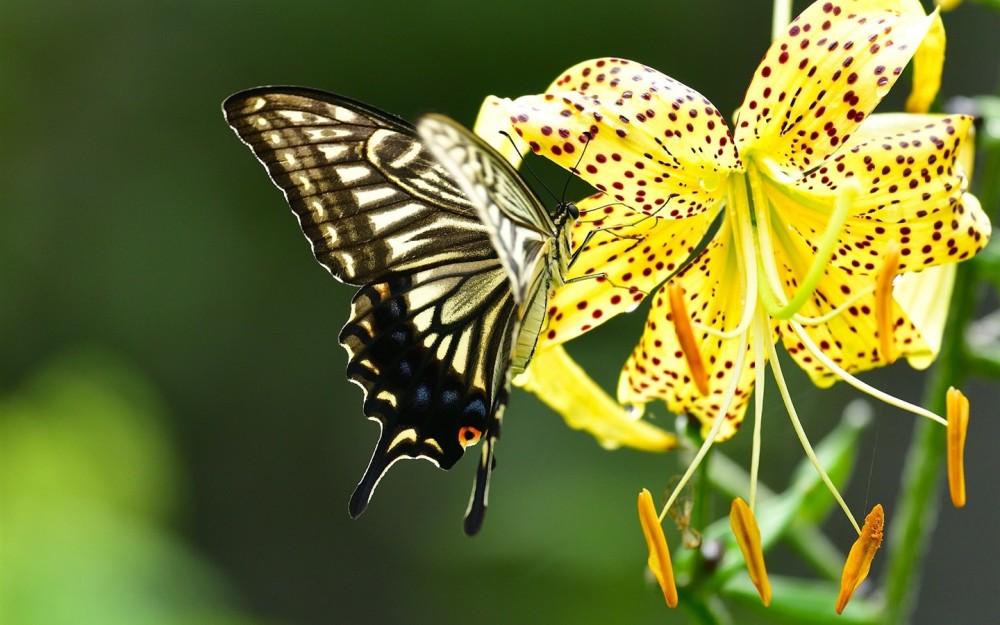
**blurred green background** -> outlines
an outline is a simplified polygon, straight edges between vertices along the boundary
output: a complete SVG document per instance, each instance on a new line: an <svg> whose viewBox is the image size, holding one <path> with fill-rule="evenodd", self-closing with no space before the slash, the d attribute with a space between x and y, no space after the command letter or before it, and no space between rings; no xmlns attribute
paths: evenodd
<svg viewBox="0 0 1000 625"><path fill-rule="evenodd" d="M430 109L471 124L483 96L539 92L564 68L589 57L615 55L645 62L701 91L723 111L733 111L770 37L770 1L663 1L641 4L506 2L20 2L0 6L0 401L0 621L3 625L248 623L343 623L680 622L643 576L645 549L635 514L635 494L644 486L658 493L679 470L676 457L604 450L519 390L509 405L485 530L473 540L460 531L476 458L445 474L422 462L409 462L386 477L364 517L351 522L345 504L369 458L378 428L361 418L361 392L344 379L346 355L336 341L353 290L335 282L316 264L281 195L223 121L219 103L234 91L265 84L301 84L348 95L411 119ZM916 623L976 623L996 603L997 503L989 499L1000 461L989 445L1000 433L990 409L997 388L971 387L974 420L968 447L970 505L961 512L945 507L925 571ZM846 497L857 514L882 501L891 517L913 416L878 405ZM973 4L945 17L949 42L943 97L996 92L998 15ZM644 322L640 313L617 319L570 347L572 352L609 389ZM763 478L778 489L803 456L778 401L770 401L766 421ZM821 393L795 372L795 401L815 441L829 430L855 392L842 386ZM902 364L867 377L888 391L919 401L918 376ZM748 430L720 449L746 466L749 455ZM827 526L845 550L853 539L847 521L835 514ZM768 564L776 573L797 574L803 567L779 551ZM662 406L649 407L660 426L674 425ZM900 85L883 110L898 109L907 87ZM728 513L723 501L712 517Z"/></svg>

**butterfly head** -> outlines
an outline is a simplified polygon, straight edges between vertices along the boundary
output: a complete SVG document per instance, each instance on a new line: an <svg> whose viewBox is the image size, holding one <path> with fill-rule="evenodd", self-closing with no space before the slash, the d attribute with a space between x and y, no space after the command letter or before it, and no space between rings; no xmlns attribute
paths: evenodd
<svg viewBox="0 0 1000 625"><path fill-rule="evenodd" d="M559 203L556 211L555 222L556 226L560 229L564 228L567 223L571 224L576 222L580 216L580 212L575 203L569 202Z"/></svg>

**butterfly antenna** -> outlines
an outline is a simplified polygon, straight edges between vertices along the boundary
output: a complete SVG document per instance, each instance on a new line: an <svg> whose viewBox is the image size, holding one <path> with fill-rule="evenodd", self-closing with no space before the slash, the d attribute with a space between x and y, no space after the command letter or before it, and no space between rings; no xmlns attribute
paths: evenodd
<svg viewBox="0 0 1000 625"><path fill-rule="evenodd" d="M554 201L559 202L560 200L548 187L535 172L525 158L525 154L521 153L516 143L508 132L504 131L499 131L501 135L505 136L511 143L525 167L540 186L551 196Z"/></svg>
<svg viewBox="0 0 1000 625"><path fill-rule="evenodd" d="M579 176L579 166L586 152L592 137L590 131L586 131L582 134L586 139L584 146L576 163L573 168L570 169L571 175L567 177L562 193L562 197L560 201L561 204L566 204L565 200L569 185L573 175Z"/></svg>

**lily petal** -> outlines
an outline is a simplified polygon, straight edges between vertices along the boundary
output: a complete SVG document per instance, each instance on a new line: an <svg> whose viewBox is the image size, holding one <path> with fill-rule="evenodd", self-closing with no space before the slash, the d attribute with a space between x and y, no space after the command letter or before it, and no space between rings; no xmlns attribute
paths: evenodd
<svg viewBox="0 0 1000 625"><path fill-rule="evenodd" d="M625 446L651 452L666 451L676 448L677 440L675 436L645 421L637 419L603 391L565 351L561 346L537 349L529 368L514 380L514 384L535 394L552 409L561 415L571 428L585 431L593 436L606 448Z"/></svg>
<svg viewBox="0 0 1000 625"><path fill-rule="evenodd" d="M740 376L734 401L730 404L725 421L715 440L722 441L732 436L742 420L754 385L755 375L752 367L744 367L739 371L734 370L733 364L741 350L749 350L750 330L738 337L723 339L697 328L705 325L719 331L731 331L739 325L744 302L741 290L732 286L732 276L739 275L728 222L724 221L719 232L707 249L673 279L685 292L685 306L695 327L696 346L700 351L709 376L709 392L704 396L691 375L673 322L668 293L662 288L654 297L643 335L623 369L618 385L618 400L623 403L642 404L655 399L664 399L669 410L676 413L687 413L700 421L702 436L708 436L713 421L721 408L720 401L735 374Z"/></svg>
<svg viewBox="0 0 1000 625"><path fill-rule="evenodd" d="M933 19L901 8L899 3L841 0L837 2L815 2L793 21L784 34L773 42L755 73L744 101L736 116L734 136L741 154L766 153L781 169L807 171L826 160L843 146L891 88L925 36Z"/></svg>
<svg viewBox="0 0 1000 625"><path fill-rule="evenodd" d="M701 94L647 66L621 59L605 58L580 63L566 71L543 95L501 101L515 130L534 150L575 173L608 195L607 202L621 201L636 209L663 218L683 218L706 211L720 203L724 190L724 180L728 172L742 168L725 121L717 109Z"/></svg>
<svg viewBox="0 0 1000 625"><path fill-rule="evenodd" d="M913 353L907 356L908 363L915 369L925 369L934 361L940 349L958 265L953 263L931 267L923 271L906 273L898 277L893 287L893 296L900 308L913 324L919 333L923 344L928 348L926 353Z"/></svg>
<svg viewBox="0 0 1000 625"><path fill-rule="evenodd" d="M823 322L804 325L804 330L824 354L848 372L855 373L890 364L880 346L879 328L875 290L876 272L868 275L833 264L827 267L813 294L798 312L799 316ZM788 212L779 203L772 212L775 260L782 282L790 292L805 280L805 273L815 257L815 251L808 238L808 229L801 237L794 234L804 227L804 220L796 218L794 226L777 218ZM886 310L892 331L890 338L891 355L908 357L931 357L934 352L924 341L918 328L909 318L905 309L891 300ZM828 387L839 379L810 352L786 322L775 322L775 326L789 354L818 387ZM872 262L879 266L882 259L876 258ZM820 235L813 233L813 240Z"/></svg>
<svg viewBox="0 0 1000 625"><path fill-rule="evenodd" d="M966 193L968 184L963 167L956 162L970 131L972 119L966 116L919 115L876 115L869 119L847 149L794 184L792 192L775 186L769 196L773 199L782 193L801 207L794 211L796 231L807 240L826 224L828 209L808 207L808 199L831 205L838 188L848 177L857 180L865 191L854 202L833 262L846 271L869 275L877 271L882 251L878 242L893 238L901 245L900 272L915 271L934 265L961 261L977 253L990 238L990 222L974 197ZM799 190L807 195L795 197Z"/></svg>
<svg viewBox="0 0 1000 625"><path fill-rule="evenodd" d="M474 132L482 138L510 162L515 169L519 168L521 163L521 156L528 148L524 142L511 132L509 116L500 99L489 95L482 104L473 128Z"/></svg>
<svg viewBox="0 0 1000 625"><path fill-rule="evenodd" d="M715 215L707 213L683 220L658 219L642 215L620 204L607 205L603 195L597 195L577 203L581 215L573 229L573 244L577 254L570 266L567 283L558 289L549 302L549 321L540 338L539 346L563 343L603 323L617 314L631 311L668 276L682 267L708 230Z"/></svg>
<svg viewBox="0 0 1000 625"><path fill-rule="evenodd" d="M943 22L939 13L934 12L932 25L913 58L913 87L905 105L905 111L913 113L926 113L935 99L940 88L945 55L946 37Z"/></svg>

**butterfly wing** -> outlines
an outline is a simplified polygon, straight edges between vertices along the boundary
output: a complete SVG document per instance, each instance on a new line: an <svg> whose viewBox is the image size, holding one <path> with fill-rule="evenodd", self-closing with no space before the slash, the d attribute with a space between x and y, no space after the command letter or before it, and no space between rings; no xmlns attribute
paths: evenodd
<svg viewBox="0 0 1000 625"><path fill-rule="evenodd" d="M381 434L368 467L349 503L353 517L364 511L377 484L389 467L400 458L425 458L444 469L452 467L469 445L484 437L487 441L466 519L466 532L476 532L485 510L494 443L508 394L510 345L517 330L518 311L507 276L475 208L451 175L419 141L414 128L404 121L356 101L315 90L281 87L252 89L232 96L222 105L228 123L257 156L288 201L319 262L339 280L362 287L354 297L351 317L339 336L350 356L347 377L365 390L364 413L381 424Z"/></svg>
<svg viewBox="0 0 1000 625"><path fill-rule="evenodd" d="M465 195L471 199L510 278L515 297L520 305L524 305L538 290L540 277L548 268L549 255L556 228L548 212L516 171L498 152L477 136L446 116L433 114L422 117L418 123L418 131L438 161L446 167L458 183Z"/></svg>
<svg viewBox="0 0 1000 625"><path fill-rule="evenodd" d="M474 208L453 179L416 139L413 125L368 105L320 91L295 87L251 89L231 96L223 105L227 122L260 160L293 209L318 261L340 280L355 285L366 284L389 272L401 272L456 259L484 259L496 255L484 241L485 233Z"/></svg>
<svg viewBox="0 0 1000 625"><path fill-rule="evenodd" d="M495 150L483 140L447 116L431 114L420 119L417 125L418 132L434 155L451 173L467 197L471 199L508 274L521 314L512 363L513 376L522 373L532 357L539 333L543 325L553 274L560 265L554 255L559 251L556 245L557 228L546 209L512 166Z"/></svg>

